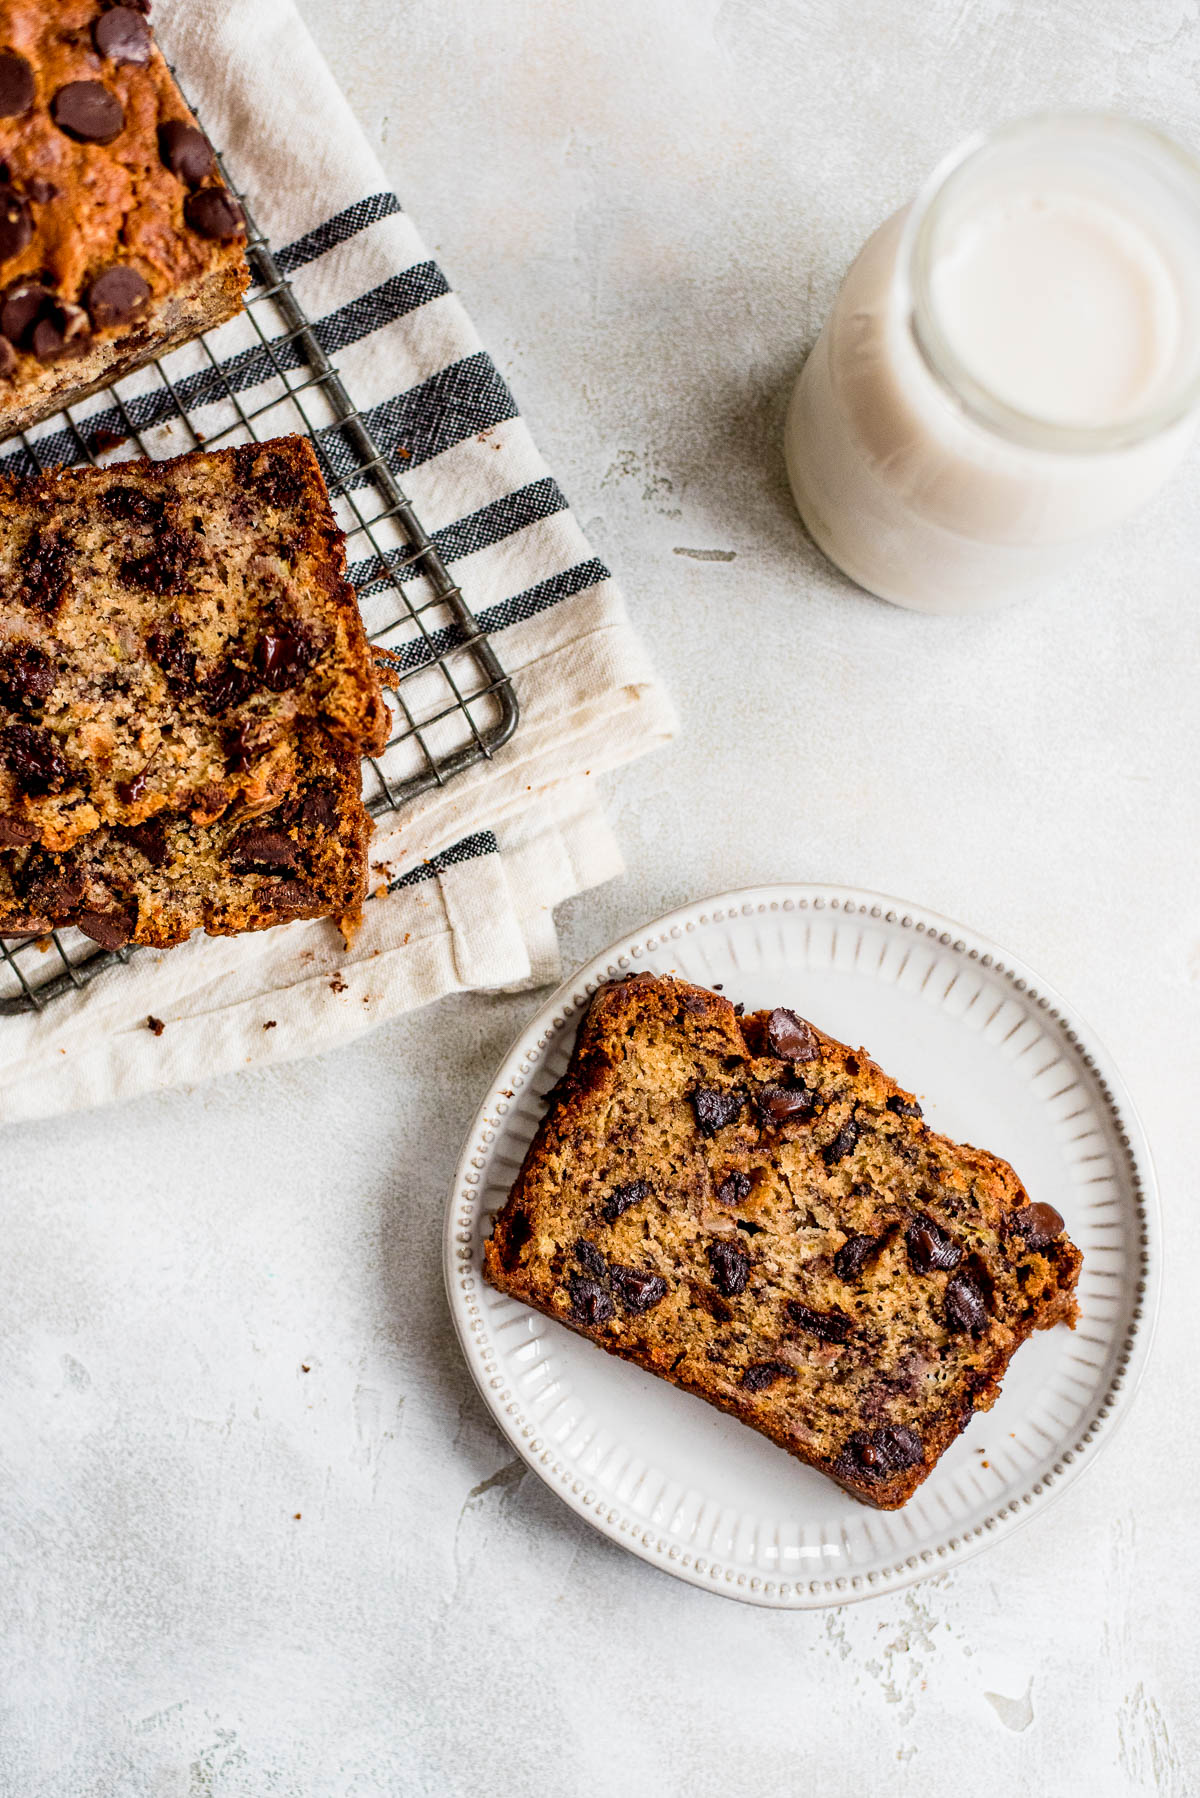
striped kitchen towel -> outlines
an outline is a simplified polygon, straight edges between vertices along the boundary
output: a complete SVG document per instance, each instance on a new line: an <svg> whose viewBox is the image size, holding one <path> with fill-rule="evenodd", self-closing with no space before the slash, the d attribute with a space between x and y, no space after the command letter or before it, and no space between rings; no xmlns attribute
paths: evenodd
<svg viewBox="0 0 1200 1798"><path fill-rule="evenodd" d="M668 739L675 720L607 569L594 555L463 308L396 198L290 0L156 0L158 38L354 401L510 674L521 710L518 730L494 756L382 817L372 852L376 893L350 951L330 924L297 924L238 940L197 938L167 955L144 950L36 1014L0 1017L0 1122L49 1115L246 1066L317 1052L450 991L544 983L558 974L553 906L621 870L620 856L593 789L595 776ZM172 389L205 441L234 423L239 404L260 437L297 429L298 348L280 327L265 347L251 320L237 321L167 360ZM430 602L417 623L407 614L385 639L399 665L414 673L403 690L424 729L389 753L384 772L400 780L471 733L448 682L469 691L473 663L452 622ZM194 446L160 378L148 370L119 384L123 411L102 395L31 435L39 462L73 459L74 429L94 445L115 442L134 426L155 456ZM384 629L398 607L387 569L416 584L421 576L385 520L366 549L361 532L351 536L352 569L370 629ZM380 508L318 386L298 396L349 496L337 506L347 530ZM28 466L26 450L3 445L0 467ZM479 730L490 723L486 694L469 708Z"/></svg>

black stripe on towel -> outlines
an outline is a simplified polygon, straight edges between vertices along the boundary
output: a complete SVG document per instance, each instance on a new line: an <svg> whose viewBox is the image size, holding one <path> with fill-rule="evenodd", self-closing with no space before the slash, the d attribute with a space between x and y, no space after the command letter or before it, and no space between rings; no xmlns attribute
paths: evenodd
<svg viewBox="0 0 1200 1798"><path fill-rule="evenodd" d="M567 509L567 500L552 477L546 476L497 500L433 534L433 544L447 563L498 543L526 526ZM416 579L423 573L421 562L413 562L410 545L350 564L348 575L362 600L396 581Z"/></svg>
<svg viewBox="0 0 1200 1798"><path fill-rule="evenodd" d="M476 614L477 625L483 633L496 632L532 617L577 594L610 578L610 571L598 558L592 558L545 580L519 594ZM405 674L440 659L462 645L466 636L461 626L451 625L391 650L379 645L398 670ZM382 671L387 685L386 663Z"/></svg>
<svg viewBox="0 0 1200 1798"><path fill-rule="evenodd" d="M487 353L482 351L442 369L419 385L364 412L363 417L383 455L402 471L419 465L454 446L518 414L515 401ZM359 475L355 481L356 459L350 446L341 436L341 426L331 424L318 434L336 475L353 486L370 477Z"/></svg>
<svg viewBox="0 0 1200 1798"><path fill-rule="evenodd" d="M470 861L486 855L499 853L498 841L492 831L485 830L473 834L446 849L389 883L387 891L392 892L418 884L432 878L449 867Z"/></svg>
<svg viewBox="0 0 1200 1798"><path fill-rule="evenodd" d="M275 260L282 271L287 275L314 260L331 248L345 241L379 220L403 211L395 193L379 193L368 197L341 211L307 234L275 252Z"/></svg>

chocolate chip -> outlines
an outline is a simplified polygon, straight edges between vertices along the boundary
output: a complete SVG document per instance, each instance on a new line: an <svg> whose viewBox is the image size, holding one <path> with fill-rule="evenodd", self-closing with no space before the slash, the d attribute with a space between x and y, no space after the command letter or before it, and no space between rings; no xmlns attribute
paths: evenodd
<svg viewBox="0 0 1200 1798"><path fill-rule="evenodd" d="M56 185L44 179L35 177L25 180L24 189L27 197L36 204L40 205L48 203L57 197L59 190Z"/></svg>
<svg viewBox="0 0 1200 1798"><path fill-rule="evenodd" d="M278 879L267 890L266 895L276 910L286 912L298 912L312 909L318 903L315 891L308 883L294 879ZM260 898L264 894L260 888Z"/></svg>
<svg viewBox="0 0 1200 1798"><path fill-rule="evenodd" d="M257 827L250 827L241 831L233 840L229 847L230 866L237 872L266 871L278 869L295 869L300 863L297 844L286 834Z"/></svg>
<svg viewBox="0 0 1200 1798"><path fill-rule="evenodd" d="M501 1264L508 1273L514 1272L519 1262L521 1252L532 1238L533 1232L529 1214L519 1207L505 1214L505 1226L502 1234L498 1229L493 1233L498 1244Z"/></svg>
<svg viewBox="0 0 1200 1798"><path fill-rule="evenodd" d="M603 1255L595 1245L587 1239L582 1237L575 1240L573 1252L575 1258L586 1273L598 1280L606 1280L608 1273L608 1265Z"/></svg>
<svg viewBox="0 0 1200 1798"><path fill-rule="evenodd" d="M915 1431L905 1426L889 1425L872 1431L860 1431L852 1434L835 1463L835 1471L839 1477L871 1485L880 1484L896 1473L924 1463L925 1457L923 1444Z"/></svg>
<svg viewBox="0 0 1200 1798"><path fill-rule="evenodd" d="M256 689L255 678L249 670L230 659L210 675L205 686L209 705L214 714L220 714L244 702Z"/></svg>
<svg viewBox="0 0 1200 1798"><path fill-rule="evenodd" d="M43 651L34 644L15 644L0 657L0 699L13 708L26 704L37 705L49 695L55 685L55 669Z"/></svg>
<svg viewBox="0 0 1200 1798"><path fill-rule="evenodd" d="M745 1094L741 1092L698 1087L689 1096L694 1112L697 1125L705 1135L711 1136L736 1121L745 1103Z"/></svg>
<svg viewBox="0 0 1200 1798"><path fill-rule="evenodd" d="M232 241L244 232L245 224L244 215L239 204L223 187L209 187L190 194L185 202L184 214L187 224L203 237L222 242Z"/></svg>
<svg viewBox="0 0 1200 1798"><path fill-rule="evenodd" d="M92 281L87 294L87 306L94 328L99 329L126 322L134 316L150 296L149 283L135 270L126 266L116 266L99 275ZM102 16L109 19L117 15L110 13Z"/></svg>
<svg viewBox="0 0 1200 1798"><path fill-rule="evenodd" d="M748 1391L757 1392L767 1389L781 1379L794 1376L796 1370L787 1363L776 1360L765 1360L749 1364L743 1374L741 1385Z"/></svg>
<svg viewBox="0 0 1200 1798"><path fill-rule="evenodd" d="M119 579L126 584L160 595L170 593L187 584L188 575L197 558L195 542L191 535L180 531L168 529L159 535L149 553L123 561L118 568Z"/></svg>
<svg viewBox="0 0 1200 1798"><path fill-rule="evenodd" d="M752 1188L751 1178L741 1172L733 1172L716 1187L716 1199L726 1205L733 1206L743 1203L750 1193Z"/></svg>
<svg viewBox="0 0 1200 1798"><path fill-rule="evenodd" d="M138 851L155 868L163 866L168 858L168 846L165 822L157 816L135 825L121 827L117 833L120 838Z"/></svg>
<svg viewBox="0 0 1200 1798"><path fill-rule="evenodd" d="M978 1335L988 1327L989 1316L982 1292L970 1275L959 1272L948 1281L945 1297L945 1322L951 1331Z"/></svg>
<svg viewBox="0 0 1200 1798"><path fill-rule="evenodd" d="M99 495L99 505L110 517L125 522L131 522L151 526L161 524L165 515L165 506L163 502L136 488L118 484L107 488Z"/></svg>
<svg viewBox="0 0 1200 1798"><path fill-rule="evenodd" d="M34 841L36 836L35 828L14 818L0 815L0 848L22 847Z"/></svg>
<svg viewBox="0 0 1200 1798"><path fill-rule="evenodd" d="M25 58L11 51L0 54L0 117L17 117L32 109L35 98L35 86L32 68Z"/></svg>
<svg viewBox="0 0 1200 1798"><path fill-rule="evenodd" d="M826 1166L831 1168L847 1157L854 1149L862 1133L862 1127L856 1117L851 1117L841 1128L833 1139L821 1151L823 1160Z"/></svg>
<svg viewBox="0 0 1200 1798"><path fill-rule="evenodd" d="M68 546L56 532L35 530L28 537L21 565L21 583L19 593L22 603L48 617L57 613L65 598L70 584Z"/></svg>
<svg viewBox="0 0 1200 1798"><path fill-rule="evenodd" d="M943 1229L930 1217L921 1213L906 1230L905 1243L909 1262L913 1270L924 1275L934 1271L950 1271L957 1267L963 1258L963 1251Z"/></svg>
<svg viewBox="0 0 1200 1798"><path fill-rule="evenodd" d="M93 38L97 52L115 62L142 65L149 62L152 50L152 38L150 30L143 17L130 7L121 5L102 14L93 27Z"/></svg>
<svg viewBox="0 0 1200 1798"><path fill-rule="evenodd" d="M724 1239L717 1239L709 1244L708 1253L714 1284L719 1292L726 1297L736 1296L744 1291L747 1281L750 1263L748 1257L732 1243Z"/></svg>
<svg viewBox="0 0 1200 1798"><path fill-rule="evenodd" d="M888 1097L886 1101L886 1109L898 1116L916 1118L921 1118L923 1114L921 1106L915 1101L906 1100L902 1095L895 1094Z"/></svg>
<svg viewBox="0 0 1200 1798"><path fill-rule="evenodd" d="M0 759L4 760L22 793L32 796L42 796L60 790L67 778L67 764L53 735L45 728L20 723L7 726L0 734Z"/></svg>
<svg viewBox="0 0 1200 1798"><path fill-rule="evenodd" d="M812 1116L816 1103L816 1096L801 1084L794 1087L787 1087L772 1084L762 1086L756 1093L755 1102L761 1124L766 1128L784 1123L794 1118L807 1118Z"/></svg>
<svg viewBox="0 0 1200 1798"><path fill-rule="evenodd" d="M31 241L33 234L32 216L28 202L10 187L0 188L0 260L7 260L21 253Z"/></svg>
<svg viewBox="0 0 1200 1798"><path fill-rule="evenodd" d="M610 1269L614 1291L625 1308L635 1314L641 1314L654 1307L667 1295L667 1284L664 1278L653 1272L617 1266Z"/></svg>
<svg viewBox="0 0 1200 1798"><path fill-rule="evenodd" d="M853 1319L836 1310L827 1313L819 1312L797 1301L788 1301L785 1307L788 1319L794 1325L814 1335L825 1343L840 1344L847 1340L853 1328Z"/></svg>
<svg viewBox="0 0 1200 1798"><path fill-rule="evenodd" d="M169 171L195 187L215 172L215 158L210 144L203 132L181 120L170 120L161 125L158 130L158 141L161 160Z"/></svg>
<svg viewBox="0 0 1200 1798"><path fill-rule="evenodd" d="M92 81L76 81L61 87L54 96L50 111L55 124L67 135L80 142L107 144L118 136L124 125L124 111L118 98L101 83Z"/></svg>
<svg viewBox="0 0 1200 1798"><path fill-rule="evenodd" d="M833 1263L834 1271L838 1278L847 1283L857 1283L866 1264L883 1246L884 1238L861 1233L850 1237L835 1254Z"/></svg>
<svg viewBox="0 0 1200 1798"><path fill-rule="evenodd" d="M167 624L150 633L146 640L146 648L149 655L162 671L172 694L178 697L191 693L195 685L195 655L189 648L178 617L173 615Z"/></svg>
<svg viewBox="0 0 1200 1798"><path fill-rule="evenodd" d="M584 1324L595 1327L608 1320L614 1315L615 1308L613 1300L607 1291L593 1279L572 1273L568 1280L571 1310L577 1319Z"/></svg>
<svg viewBox="0 0 1200 1798"><path fill-rule="evenodd" d="M87 349L91 335L90 319L82 307L71 303L59 303L38 319L32 331L31 344L34 355L43 363L51 363L81 354Z"/></svg>
<svg viewBox="0 0 1200 1798"><path fill-rule="evenodd" d="M86 908L81 910L74 921L78 929L101 947L111 951L123 946L130 940L136 920L135 916L121 909L106 910Z"/></svg>
<svg viewBox="0 0 1200 1798"><path fill-rule="evenodd" d="M242 720L223 731L223 743L228 771L233 772L243 772L250 767L254 758L257 733L250 722ZM292 813L293 808L289 806L283 815L285 822L292 823L296 821Z"/></svg>
<svg viewBox="0 0 1200 1798"><path fill-rule="evenodd" d="M615 1186L602 1206L602 1215L606 1222L613 1224L629 1209L649 1196L651 1191L650 1183L645 1180L636 1180Z"/></svg>
<svg viewBox="0 0 1200 1798"><path fill-rule="evenodd" d="M304 796L299 813L300 822L309 827L325 829L331 829L337 824L337 798L335 792L329 787L318 786L310 789Z"/></svg>
<svg viewBox="0 0 1200 1798"><path fill-rule="evenodd" d="M777 1008L770 1013L767 1025L767 1036L772 1054L786 1060L805 1061L816 1059L820 1052L818 1040L811 1026L793 1011L783 1008Z"/></svg>
<svg viewBox="0 0 1200 1798"><path fill-rule="evenodd" d="M1039 1252L1047 1248L1064 1229L1064 1220L1052 1206L1043 1202L1036 1202L1008 1216L1007 1226L1010 1231L1023 1237L1027 1249L1033 1252Z"/></svg>
<svg viewBox="0 0 1200 1798"><path fill-rule="evenodd" d="M312 661L313 649L307 638L297 631L281 629L265 633L256 644L253 660L264 686L272 692L281 692L292 686Z"/></svg>
<svg viewBox="0 0 1200 1798"><path fill-rule="evenodd" d="M56 301L52 291L39 281L23 280L15 283L9 290L0 306L0 332L13 344L21 348L28 347L34 325L45 316Z"/></svg>

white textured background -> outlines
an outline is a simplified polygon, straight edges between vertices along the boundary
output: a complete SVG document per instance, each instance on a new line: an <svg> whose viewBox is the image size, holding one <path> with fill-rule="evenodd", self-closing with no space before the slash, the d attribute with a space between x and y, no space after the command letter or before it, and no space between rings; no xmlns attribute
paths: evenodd
<svg viewBox="0 0 1200 1798"><path fill-rule="evenodd" d="M1114 104L1158 119L1200 145L1200 21L1195 0L303 0L303 10L411 210L474 314L598 549L619 573L685 719L679 745L610 783L629 875L566 909L565 947L575 961L666 907L728 884L821 876L895 891L970 922L1031 961L1097 1023L1131 1083L1156 1149L1167 1217L1167 1296L1157 1352L1134 1416L1090 1477L1040 1523L953 1575L840 1613L772 1616L670 1582L592 1534L514 1461L484 1416L453 1343L438 1272L439 1217L461 1131L532 997L455 999L330 1057L0 1138L0 1791L4 1798L297 1798L789 1794L1195 1795L1200 1789L1196 1130L1200 985L1197 463L1051 607L981 622L939 621L893 611L846 588L807 546L787 501L778 437L787 387L855 247L947 147L976 125L1053 103Z"/></svg>

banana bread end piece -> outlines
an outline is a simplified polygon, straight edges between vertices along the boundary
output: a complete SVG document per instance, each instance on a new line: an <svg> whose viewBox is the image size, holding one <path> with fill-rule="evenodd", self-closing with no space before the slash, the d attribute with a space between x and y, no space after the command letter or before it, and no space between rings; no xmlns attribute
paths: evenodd
<svg viewBox="0 0 1200 1798"><path fill-rule="evenodd" d="M601 988L583 1022L572 1058L485 1249L484 1277L495 1287L744 1421L875 1508L903 1506L976 1411L991 1407L1012 1355L1033 1330L1076 1320L1074 1291L1082 1259L1053 1206L1032 1202L1008 1163L930 1131L915 1100L870 1060L784 1008L743 1017L725 997L670 978L640 975Z"/></svg>

